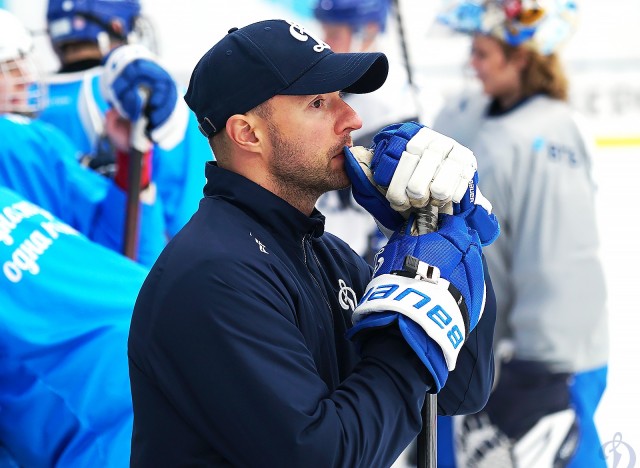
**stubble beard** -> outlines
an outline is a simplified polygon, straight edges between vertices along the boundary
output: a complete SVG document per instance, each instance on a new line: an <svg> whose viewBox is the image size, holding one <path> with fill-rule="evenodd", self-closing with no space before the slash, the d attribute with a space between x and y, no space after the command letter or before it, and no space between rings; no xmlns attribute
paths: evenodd
<svg viewBox="0 0 640 468"><path fill-rule="evenodd" d="M305 154L305 148L301 142L286 141L275 128L269 127L270 137L275 157L271 169L273 180L280 192L280 196L291 204L296 205L300 203L314 205L319 197L328 191L346 188L350 183L343 165L337 168L331 158L340 153L345 145L351 142L349 138L322 154L317 154L310 160L305 160L300 157Z"/></svg>

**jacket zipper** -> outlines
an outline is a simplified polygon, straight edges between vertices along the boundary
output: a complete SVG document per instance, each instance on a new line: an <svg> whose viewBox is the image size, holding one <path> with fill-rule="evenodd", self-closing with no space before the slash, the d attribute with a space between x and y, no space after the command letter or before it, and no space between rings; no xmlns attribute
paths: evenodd
<svg viewBox="0 0 640 468"><path fill-rule="evenodd" d="M314 259L320 271L320 263L316 256L310 243L308 240L310 238L310 234L305 234L302 240L302 247L305 265L310 274L311 277L318 288L324 301L328 308L331 320L330 319L331 326L335 329L333 313L330 303L328 299L325 295L324 289L321 285L311 269L307 261L307 255L305 245L305 243L308 243L310 249L313 254Z"/></svg>

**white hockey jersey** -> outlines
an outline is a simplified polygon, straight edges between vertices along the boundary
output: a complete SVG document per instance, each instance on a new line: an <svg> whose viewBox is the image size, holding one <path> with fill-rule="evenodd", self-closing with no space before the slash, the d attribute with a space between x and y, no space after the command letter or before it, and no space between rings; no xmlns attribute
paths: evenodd
<svg viewBox="0 0 640 468"><path fill-rule="evenodd" d="M489 100L481 95L466 95L450 101L435 119L433 129L451 137L473 150L478 160L479 180L483 193L491 202L501 225L501 234L495 243L485 250L498 302L496 341L509 336L515 343L515 357L549 363L552 370L573 372L591 369L605 364L608 356L607 300L606 284L600 257L595 204L596 185L592 177L592 155L570 108L566 103L543 96L533 96L502 115L488 115Z"/></svg>

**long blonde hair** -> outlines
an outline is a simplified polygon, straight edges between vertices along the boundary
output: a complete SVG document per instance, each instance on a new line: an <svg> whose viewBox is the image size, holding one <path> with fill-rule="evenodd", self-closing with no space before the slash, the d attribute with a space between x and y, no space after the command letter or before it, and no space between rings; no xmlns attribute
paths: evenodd
<svg viewBox="0 0 640 468"><path fill-rule="evenodd" d="M527 54L527 62L521 73L522 91L524 97L528 97L535 94L545 94L552 98L564 101L568 101L569 87L569 82L563 66L557 53L552 53L545 56L533 48L524 45L518 46L512 46L500 41L506 57L510 59L514 54L523 52Z"/></svg>

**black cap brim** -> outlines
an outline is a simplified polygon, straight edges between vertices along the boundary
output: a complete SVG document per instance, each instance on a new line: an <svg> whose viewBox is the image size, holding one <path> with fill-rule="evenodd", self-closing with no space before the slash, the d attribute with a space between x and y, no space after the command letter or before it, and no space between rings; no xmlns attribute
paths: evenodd
<svg viewBox="0 0 640 468"><path fill-rule="evenodd" d="M293 83L276 94L289 95L307 95L343 91L356 94L362 94L372 92L380 88L386 80L389 67L387 57L382 53L330 53L325 56Z"/></svg>

